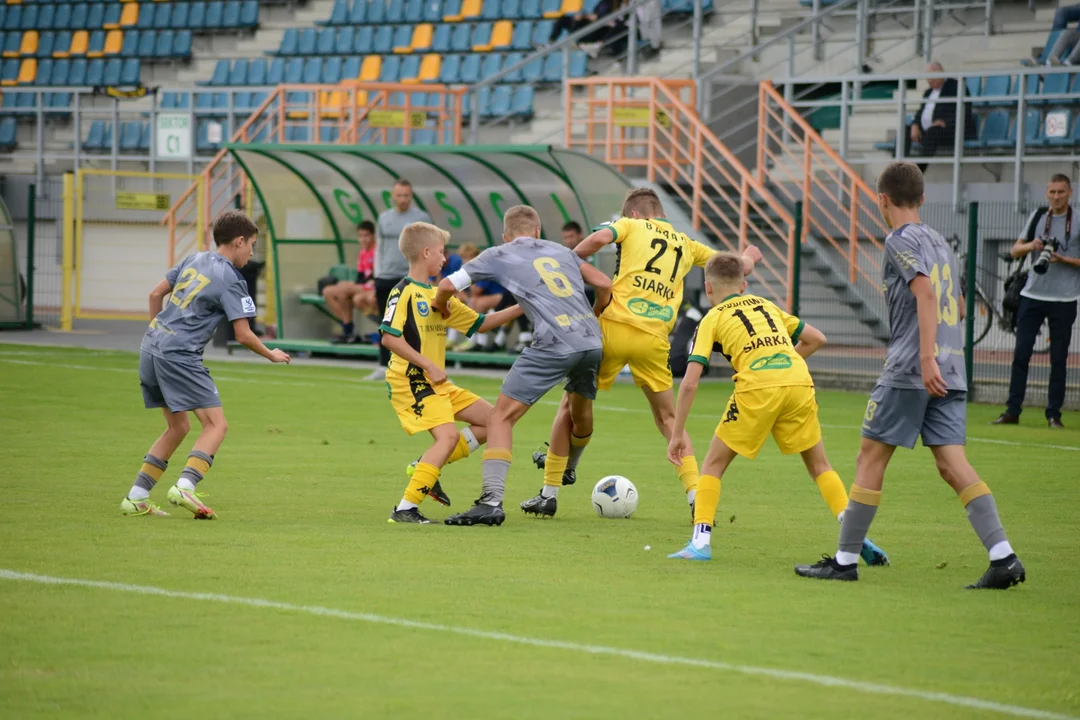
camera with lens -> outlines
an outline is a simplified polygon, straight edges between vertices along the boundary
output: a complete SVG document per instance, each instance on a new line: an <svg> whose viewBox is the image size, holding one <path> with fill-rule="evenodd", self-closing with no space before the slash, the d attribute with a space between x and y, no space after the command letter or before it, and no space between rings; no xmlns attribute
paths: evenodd
<svg viewBox="0 0 1080 720"><path fill-rule="evenodd" d="M1059 250L1059 244L1056 239L1049 237L1039 238L1044 245L1042 250L1038 252L1032 263L1032 270L1037 274L1045 274L1049 267L1051 260L1051 255Z"/></svg>

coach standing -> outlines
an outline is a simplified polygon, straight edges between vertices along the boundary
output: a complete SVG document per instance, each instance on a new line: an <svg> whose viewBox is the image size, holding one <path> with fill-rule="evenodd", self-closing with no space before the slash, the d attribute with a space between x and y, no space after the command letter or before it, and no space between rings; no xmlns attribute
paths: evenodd
<svg viewBox="0 0 1080 720"><path fill-rule="evenodd" d="M1030 218L1024 234L1009 251L1013 258L1021 258L1032 253L1040 254L1049 238L1057 242L1057 250L1050 255L1050 263L1043 275L1031 270L1021 295L1016 324L1016 341L1006 410L992 424L1018 424L1026 391L1029 363L1036 338L1044 320L1048 322L1050 338L1050 373L1046 416L1050 428L1062 428L1061 412L1066 390L1067 362L1073 324L1077 316L1077 302L1080 296L1080 221L1069 204L1072 194L1070 178L1056 173L1051 177L1046 193L1050 208L1037 209ZM1038 224L1032 233L1032 223Z"/></svg>
<svg viewBox="0 0 1080 720"><path fill-rule="evenodd" d="M386 304L391 292L404 278L408 274L409 264L399 249L399 238L402 231L408 224L415 222L432 222L427 212L413 206L414 201L412 185L407 179L400 178L393 184L391 200L394 206L379 215L377 225L377 240L374 271L376 300L381 313L386 313ZM367 379L372 380L384 380L390 353L386 348L380 346L379 366Z"/></svg>

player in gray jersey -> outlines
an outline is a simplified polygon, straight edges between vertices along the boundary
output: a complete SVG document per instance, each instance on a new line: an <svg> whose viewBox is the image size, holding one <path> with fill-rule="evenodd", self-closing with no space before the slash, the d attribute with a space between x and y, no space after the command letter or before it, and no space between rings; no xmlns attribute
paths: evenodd
<svg viewBox="0 0 1080 720"><path fill-rule="evenodd" d="M596 308L603 308L610 299L611 280L561 244L541 239L541 221L534 208L516 205L504 215L503 245L486 250L440 283L434 303L444 314L449 297L479 280L494 280L507 289L515 298L534 328L532 345L519 356L507 376L488 422L489 436L482 463L483 487L481 497L470 510L445 519L449 525L501 524L505 516L502 509L503 492L512 457L512 428L531 406L563 379L571 411L567 422L553 426L552 443L569 444L571 435L587 438L592 432L592 403L596 395L602 344L599 323L585 296L585 283L596 289Z"/></svg>
<svg viewBox="0 0 1080 720"><path fill-rule="evenodd" d="M853 581L858 579L857 559L879 504L885 470L897 446L913 448L919 434L934 456L940 474L959 496L971 525L989 553L990 567L970 589L1005 589L1025 581L1025 569L1011 547L1001 523L993 495L966 458L966 388L961 327L963 301L955 257L938 232L922 224L918 212L925 198L922 172L913 163L891 163L877 179L878 204L886 224L893 230L885 240L884 279L891 329L885 367L871 395L862 426L862 442L848 504L843 516L837 552L814 564L797 566L794 571L803 577Z"/></svg>
<svg viewBox="0 0 1080 720"><path fill-rule="evenodd" d="M148 451L134 484L120 506L123 515L155 517L168 515L149 499L150 492L166 470L168 461L190 430L188 411L194 412L203 427L178 481L168 492L167 501L192 512L196 519L214 519L216 513L200 501L195 489L208 471L228 429L216 387L202 361L203 350L224 318L232 323L237 341L274 363L290 363L290 356L280 350L270 350L252 333L248 320L256 315L256 306L238 269L246 265L253 253L258 227L240 212L226 211L214 221L213 234L217 252L199 252L189 256L167 272L150 294L150 325L140 347L139 377L146 408L161 408L168 427Z"/></svg>

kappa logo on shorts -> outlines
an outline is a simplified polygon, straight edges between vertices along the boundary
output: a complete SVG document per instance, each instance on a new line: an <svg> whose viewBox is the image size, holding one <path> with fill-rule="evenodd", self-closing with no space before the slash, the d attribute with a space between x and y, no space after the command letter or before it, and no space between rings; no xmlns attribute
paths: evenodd
<svg viewBox="0 0 1080 720"><path fill-rule="evenodd" d="M752 362L749 369L752 371L788 369L792 367L792 361L790 357L783 353L778 353L770 356L759 358Z"/></svg>
<svg viewBox="0 0 1080 720"><path fill-rule="evenodd" d="M730 403L726 414L723 423L734 422L738 420L738 415L739 411L735 399L733 398Z"/></svg>
<svg viewBox="0 0 1080 720"><path fill-rule="evenodd" d="M633 314L651 319L658 319L668 322L674 317L674 312L672 308L668 306L663 306L643 298L633 298L626 303L628 308Z"/></svg>
<svg viewBox="0 0 1080 720"><path fill-rule="evenodd" d="M430 311L429 304L426 300L417 300L417 310L421 317L427 317Z"/></svg>

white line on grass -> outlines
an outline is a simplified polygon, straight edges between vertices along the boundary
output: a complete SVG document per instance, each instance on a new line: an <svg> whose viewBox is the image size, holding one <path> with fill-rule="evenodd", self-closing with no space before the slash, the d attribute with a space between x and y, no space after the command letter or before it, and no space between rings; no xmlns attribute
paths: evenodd
<svg viewBox="0 0 1080 720"><path fill-rule="evenodd" d="M0 352L0 363L33 366L52 367L66 369L128 373L134 372L134 368L121 368L12 359ZM973 436L968 435L967 441L1008 446L1019 446L1075 452L1080 452L1080 446L1076 446L1014 441ZM229 382L239 382L288 387L319 387L315 382L247 378L214 372L214 379ZM308 380L349 386L361 390L386 392L381 381L369 381L346 378L304 376ZM629 408L596 404L594 409L610 412L637 413L652 413L648 408ZM861 426L855 425L821 423L822 428L850 430L860 430ZM560 402L543 400L536 404L558 407ZM259 368L249 368L256 374L261 374ZM239 367L230 367L229 372L235 372Z"/></svg>
<svg viewBox="0 0 1080 720"><path fill-rule="evenodd" d="M891 695L1020 717L1054 720L1080 720L1072 716L1036 709L997 703L976 698L864 682L825 675L744 665L694 658L659 654L629 649L528 637L463 627L435 624L367 613L360 613L313 605L299 605L263 599L218 594L175 591L151 586L40 575L0 568L0 579L48 585L66 585L120 592L253 607L421 630L453 634L501 642L594 655L610 656L656 664L687 666L792 681L800 681L821 686L842 688L875 695Z"/></svg>

